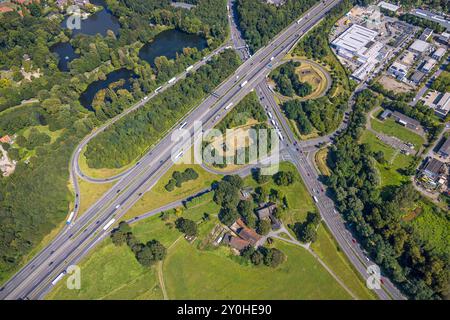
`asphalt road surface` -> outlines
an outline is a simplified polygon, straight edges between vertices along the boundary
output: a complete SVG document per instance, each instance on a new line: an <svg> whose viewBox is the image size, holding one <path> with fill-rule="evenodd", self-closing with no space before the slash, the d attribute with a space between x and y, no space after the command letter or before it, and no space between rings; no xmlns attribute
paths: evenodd
<svg viewBox="0 0 450 320"><path fill-rule="evenodd" d="M110 231L105 226L113 219L118 220L144 193L155 185L159 179L173 164L171 154L177 155L180 149L176 150L178 143L171 140L171 135L169 134L148 153L100 199L72 224L61 233L45 248L7 282L0 292L0 299L40 299L51 289L53 280L66 270L68 266L76 263ZM271 61L279 61L289 51L299 38L325 16L340 0L329 0L320 3L307 12L300 23L295 22L282 31L266 46L259 50L239 67L234 74L225 81L193 111L184 120L187 124L185 128L193 132L193 120L201 120L205 129L211 128L232 109L224 110L225 106L231 103L235 105L246 95L263 79L267 76L270 70L267 66ZM75 153L74 159L79 159Z"/></svg>

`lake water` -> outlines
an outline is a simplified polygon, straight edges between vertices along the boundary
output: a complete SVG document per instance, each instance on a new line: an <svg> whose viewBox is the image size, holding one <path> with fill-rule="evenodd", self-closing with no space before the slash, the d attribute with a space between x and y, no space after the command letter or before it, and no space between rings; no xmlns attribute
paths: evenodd
<svg viewBox="0 0 450 320"><path fill-rule="evenodd" d="M81 29L73 29L72 31L74 36L78 34L92 35L96 35L98 33L104 36L106 35L108 30L112 30L117 36L119 32L120 25L118 20L110 11L107 7L106 3L102 0L91 0L90 2L95 5L99 6L103 6L103 10L90 15L87 19L81 21ZM61 25L63 28L67 28L66 22L69 17L68 15L63 21Z"/></svg>
<svg viewBox="0 0 450 320"><path fill-rule="evenodd" d="M165 56L169 59L174 59L177 53L182 53L183 48L196 48L200 51L207 47L207 42L205 38L195 34L189 34L175 29L171 29L159 33L153 40L142 47L139 53L139 57L149 63L154 68L154 58L161 56Z"/></svg>
<svg viewBox="0 0 450 320"><path fill-rule="evenodd" d="M107 75L105 80L98 80L90 84L86 90L80 95L80 102L83 106L89 110L93 111L92 106L92 102L95 96L98 91L106 88L112 83L116 82L123 79L125 80L125 85L119 88L130 90L132 84L131 80L138 76L132 71L124 68L112 72Z"/></svg>
<svg viewBox="0 0 450 320"><path fill-rule="evenodd" d="M74 49L70 43L68 42L61 42L54 45L50 48L50 51L57 54L59 60L58 62L58 66L59 70L65 72L69 71L69 67L68 64L74 59L79 57L79 55L75 53Z"/></svg>

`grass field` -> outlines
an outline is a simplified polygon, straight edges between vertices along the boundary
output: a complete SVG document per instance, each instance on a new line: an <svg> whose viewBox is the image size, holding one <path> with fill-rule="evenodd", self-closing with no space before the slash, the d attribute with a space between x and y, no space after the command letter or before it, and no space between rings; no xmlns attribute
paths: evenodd
<svg viewBox="0 0 450 320"><path fill-rule="evenodd" d="M160 207L167 204L178 200L182 200L197 193L202 190L211 186L214 181L221 179L221 176L210 173L205 170L199 165L176 164L170 168L152 189L143 195L143 197L128 211L124 217L125 220ZM188 168L193 168L198 173L199 177L195 180L184 182L180 188L175 188L172 192L168 192L164 187L170 179L174 171L183 171Z"/></svg>
<svg viewBox="0 0 450 320"><path fill-rule="evenodd" d="M365 283L358 273L353 268L345 256L340 250L324 224L323 223L319 226L318 233L318 238L316 242L311 245L311 249L319 255L319 256L327 265L332 267L332 269L353 293L360 299L368 300L369 299L375 299L374 295L365 285Z"/></svg>
<svg viewBox="0 0 450 320"><path fill-rule="evenodd" d="M287 255L287 260L277 270L264 266L251 266L239 263L237 260L230 258L230 253L228 249L223 247L213 251L201 251L184 241L179 241L169 253L164 263L164 276L169 298L174 299L350 299L349 295L313 257L305 249L277 241L275 245Z"/></svg>
<svg viewBox="0 0 450 320"><path fill-rule="evenodd" d="M390 136L394 136L403 141L408 142L414 144L415 150L418 151L425 141L421 136L404 127L397 123L392 119L388 119L381 121L371 118L371 125L374 130L378 132L386 134Z"/></svg>
<svg viewBox="0 0 450 320"><path fill-rule="evenodd" d="M115 182L105 183L100 184L92 183L86 181L81 179L78 179L79 186L80 190L80 200L79 217L92 205L106 192L115 184Z"/></svg>
<svg viewBox="0 0 450 320"><path fill-rule="evenodd" d="M377 167L380 173L381 179L381 187L392 185L399 185L404 182L408 180L408 177L401 174L399 170L403 168L407 168L413 160L412 156L405 155L398 152L388 145L381 141L372 133L368 131L365 131L362 136L360 142L363 143L367 143L373 152L382 151L387 162L388 163L383 165L377 162Z"/></svg>

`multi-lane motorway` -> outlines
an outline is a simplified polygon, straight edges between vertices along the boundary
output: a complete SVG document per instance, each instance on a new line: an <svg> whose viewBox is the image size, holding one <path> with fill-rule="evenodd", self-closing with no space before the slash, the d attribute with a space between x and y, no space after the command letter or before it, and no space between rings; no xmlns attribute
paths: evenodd
<svg viewBox="0 0 450 320"><path fill-rule="evenodd" d="M155 185L160 178L173 164L171 157L172 152L178 143L171 140L171 134L168 134L131 169L125 174L119 177L119 181L80 217L60 234L1 288L0 299L41 299L52 287L51 282L69 266L76 263L110 231L106 227L112 219L118 220L143 194ZM182 121L187 123L185 128L192 132L194 120L202 121L204 129L212 128L229 111L224 108L231 103L235 105L261 82L271 72L267 65L271 62L277 62L287 53L300 37L325 16L340 0L328 0L320 3L308 11L300 22L294 22L274 38L269 44L258 51L238 68L235 73L225 81L207 98ZM295 151L291 150L292 154L297 156L298 168L308 174L302 166L306 163L300 159ZM77 162L82 144L73 155L73 167L78 168ZM71 173L73 180L79 172L75 169ZM322 203L319 207L326 205Z"/></svg>

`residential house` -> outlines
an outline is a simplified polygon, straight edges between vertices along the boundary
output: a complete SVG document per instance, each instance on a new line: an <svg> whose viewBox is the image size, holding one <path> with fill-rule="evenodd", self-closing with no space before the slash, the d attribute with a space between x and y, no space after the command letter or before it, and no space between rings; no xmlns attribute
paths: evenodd
<svg viewBox="0 0 450 320"><path fill-rule="evenodd" d="M233 236L229 233L226 233L223 238L222 243L228 245L234 249L241 251L246 248L250 245L250 242L247 241L237 237Z"/></svg>
<svg viewBox="0 0 450 320"><path fill-rule="evenodd" d="M0 138L0 143L6 143L10 144L12 141L11 137L8 135L6 135Z"/></svg>
<svg viewBox="0 0 450 320"><path fill-rule="evenodd" d="M270 218L271 216L277 208L276 204L274 203L268 203L268 204L261 208L257 209L256 213L259 219L261 220L266 218Z"/></svg>

